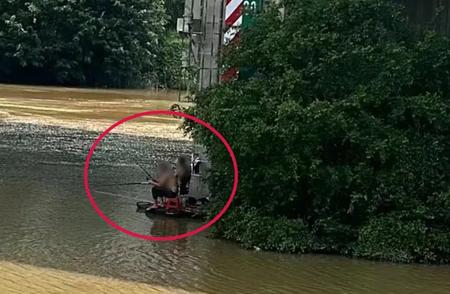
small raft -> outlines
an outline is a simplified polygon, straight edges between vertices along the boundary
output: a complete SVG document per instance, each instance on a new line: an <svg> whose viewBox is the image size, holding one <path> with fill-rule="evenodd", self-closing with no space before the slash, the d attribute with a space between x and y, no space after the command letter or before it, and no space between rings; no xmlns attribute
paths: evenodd
<svg viewBox="0 0 450 294"><path fill-rule="evenodd" d="M154 208L152 202L137 202L137 212L141 213L145 213L147 217L151 218L155 215L164 215L169 217L186 218L202 218L204 215L199 207L185 207L181 209L176 211L172 210L168 210L164 207L160 207Z"/></svg>

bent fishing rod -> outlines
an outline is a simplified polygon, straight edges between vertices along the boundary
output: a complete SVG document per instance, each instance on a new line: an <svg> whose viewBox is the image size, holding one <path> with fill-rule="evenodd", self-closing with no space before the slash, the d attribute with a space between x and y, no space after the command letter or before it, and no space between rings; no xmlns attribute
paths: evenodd
<svg viewBox="0 0 450 294"><path fill-rule="evenodd" d="M152 185L152 183L148 182L133 182L129 183L118 183L114 184L98 185L95 186L99 187L120 186L124 186L141 185ZM148 181L157 182L149 172L137 161L135 163L136 167L137 166L147 175L147 179Z"/></svg>
<svg viewBox="0 0 450 294"><path fill-rule="evenodd" d="M147 176L147 180L150 180L154 182L157 182L157 180L155 180L155 178L140 164L136 159L135 164L135 165L139 167L146 175Z"/></svg>
<svg viewBox="0 0 450 294"><path fill-rule="evenodd" d="M99 185L95 185L93 186L99 187L103 187L120 186L124 186L141 185L152 185L154 186L157 181L153 179L149 179L149 181L143 182L138 182L120 183L107 184Z"/></svg>
<svg viewBox="0 0 450 294"><path fill-rule="evenodd" d="M95 193L109 195L115 197L121 198L134 201L148 202L148 199L135 198L130 196L108 192L96 190L95 189L93 190Z"/></svg>
<svg viewBox="0 0 450 294"><path fill-rule="evenodd" d="M136 162L136 165L140 167L146 174L148 176L147 179L149 181L143 182L137 182L121 183L107 184L101 185L97 185L95 186L100 187L119 186L123 186L142 185L152 185L151 181L152 182L156 182L158 181L154 179L140 164Z"/></svg>
<svg viewBox="0 0 450 294"><path fill-rule="evenodd" d="M147 182L134 182L132 183L121 183L111 184L97 185L94 186L98 187L102 187L119 186L124 186L141 185L151 185L151 183Z"/></svg>
<svg viewBox="0 0 450 294"><path fill-rule="evenodd" d="M141 165L137 162L135 164L151 179L153 178L151 174Z"/></svg>

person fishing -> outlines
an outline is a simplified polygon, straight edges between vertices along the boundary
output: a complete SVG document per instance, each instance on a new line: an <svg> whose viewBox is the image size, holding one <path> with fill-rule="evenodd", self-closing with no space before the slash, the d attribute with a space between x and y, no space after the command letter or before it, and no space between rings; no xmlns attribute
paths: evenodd
<svg viewBox="0 0 450 294"><path fill-rule="evenodd" d="M158 198L174 198L178 196L178 185L176 177L174 172L169 162L161 162L158 167L158 177L155 179L149 179L148 183L154 186L152 189L152 194L154 201L153 209L159 207Z"/></svg>
<svg viewBox="0 0 450 294"><path fill-rule="evenodd" d="M180 195L187 195L189 192L189 186L191 178L191 170L190 165L185 157L179 156L176 162L176 174L177 182L179 189Z"/></svg>

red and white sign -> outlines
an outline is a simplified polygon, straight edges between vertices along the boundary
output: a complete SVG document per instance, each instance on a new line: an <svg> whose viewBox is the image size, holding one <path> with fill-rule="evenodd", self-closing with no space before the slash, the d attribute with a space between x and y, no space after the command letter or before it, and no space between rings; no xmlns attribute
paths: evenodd
<svg viewBox="0 0 450 294"><path fill-rule="evenodd" d="M225 19L225 24L227 29L224 35L224 44L227 45L236 38L238 34L239 28L242 24L244 7L244 0L226 0Z"/></svg>
<svg viewBox="0 0 450 294"><path fill-rule="evenodd" d="M239 30L243 20L244 4L244 0L226 0L225 19L226 30L224 34L224 45L226 46L233 42L239 41ZM221 75L221 81L225 82L237 77L239 71L235 68L229 68Z"/></svg>

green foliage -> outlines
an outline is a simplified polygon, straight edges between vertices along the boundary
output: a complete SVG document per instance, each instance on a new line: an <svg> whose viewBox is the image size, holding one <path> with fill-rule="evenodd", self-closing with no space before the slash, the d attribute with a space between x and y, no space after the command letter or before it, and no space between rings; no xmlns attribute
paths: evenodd
<svg viewBox="0 0 450 294"><path fill-rule="evenodd" d="M305 252L310 248L311 237L308 229L302 221L293 222L285 218L276 218L262 215L255 209L246 210L236 209L224 220L231 224L228 226L224 226L220 232L222 238L238 241L247 248L257 248L265 250L273 250L290 253Z"/></svg>
<svg viewBox="0 0 450 294"><path fill-rule="evenodd" d="M300 251L336 253L399 261L448 262L450 222L448 211L450 183L450 41L445 37L431 32L423 33L411 28L399 8L387 0L351 0L317 1L290 1L285 18L280 17L277 7L270 8L255 21L255 25L243 32L241 43L225 57L225 65L248 69L249 76L211 89L197 95L191 112L216 127L230 142L238 160L240 172L240 188L230 215L234 215L236 210L245 211L263 226L261 234L244 228L254 224L231 217L231 221L221 223L218 230L227 238L273 250L281 250L274 244L264 243L265 230L271 226L268 219L273 220L280 235L291 237L289 223L306 225L311 236ZM229 192L230 162L222 147L206 130L187 124L187 129L207 148L214 167L210 185L216 198L213 212L222 205ZM393 235L383 251L379 243ZM400 228L405 230L404 235L393 236ZM293 243L302 241L294 238L283 238Z"/></svg>
<svg viewBox="0 0 450 294"><path fill-rule="evenodd" d="M17 82L87 86L122 87L135 87L159 84L167 80L164 72L167 61L164 57L173 55L171 46L165 47L165 28L167 21L163 0L37 0L33 1L17 0L0 1L0 64L0 82Z"/></svg>
<svg viewBox="0 0 450 294"><path fill-rule="evenodd" d="M359 238L355 250L355 255L372 259L389 260L400 262L440 262L442 263L450 261L450 251L448 245L450 241L450 234L428 227L424 221L418 219L412 220L402 220L392 216L383 216L373 219L366 225L361 228Z"/></svg>
<svg viewBox="0 0 450 294"><path fill-rule="evenodd" d="M178 88L182 82L181 53L183 49L182 41L180 37L177 33L173 32L168 32L163 42L164 51L160 57L160 61L162 65L159 75L158 82L168 88Z"/></svg>

